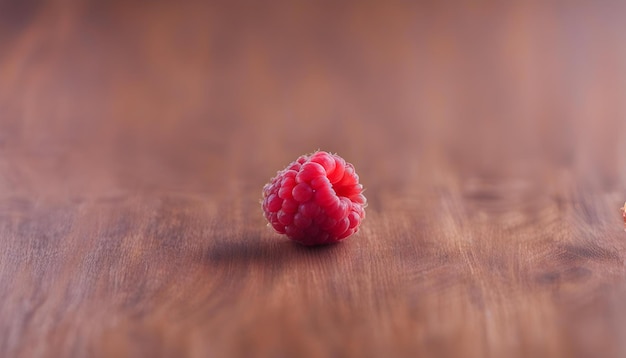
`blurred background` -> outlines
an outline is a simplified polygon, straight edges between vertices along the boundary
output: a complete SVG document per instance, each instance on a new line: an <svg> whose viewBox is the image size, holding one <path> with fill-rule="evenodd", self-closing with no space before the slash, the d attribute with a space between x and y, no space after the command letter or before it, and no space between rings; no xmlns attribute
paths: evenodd
<svg viewBox="0 0 626 358"><path fill-rule="evenodd" d="M626 26L623 1L550 2L546 1L175 1L0 1L0 189L3 194L35 193L48 196L88 195L113 191L160 190L207 192L236 180L251 175L264 179L249 184L257 190L259 183L298 155L318 149L337 152L356 164L372 193L382 189L410 195L421 182L459 184L473 178L493 182L510 177L547 184L565 170L573 179L602 190L622 189L626 171L623 161L626 82Z"/></svg>
<svg viewBox="0 0 626 358"><path fill-rule="evenodd" d="M300 356L304 353L341 356L425 355L483 357L620 357L626 352L624 242L619 208L626 198L626 1L327 1L0 0L0 303L0 355L101 356L131 356L236 355ZM358 236L340 245L310 251L298 246L266 229L259 202L263 185L291 160L317 149L336 152L356 166L368 198L367 218Z"/></svg>

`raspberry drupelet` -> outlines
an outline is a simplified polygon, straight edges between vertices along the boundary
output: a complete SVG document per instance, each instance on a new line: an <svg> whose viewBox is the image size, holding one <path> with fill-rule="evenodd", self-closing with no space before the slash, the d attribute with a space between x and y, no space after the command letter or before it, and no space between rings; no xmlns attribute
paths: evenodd
<svg viewBox="0 0 626 358"><path fill-rule="evenodd" d="M337 155L318 150L313 154L300 157L278 173L263 189L262 205L265 218L276 231L287 235L290 239L305 245L318 245L338 242L358 231L359 226L365 215L366 197L362 194L363 188L353 166Z"/></svg>

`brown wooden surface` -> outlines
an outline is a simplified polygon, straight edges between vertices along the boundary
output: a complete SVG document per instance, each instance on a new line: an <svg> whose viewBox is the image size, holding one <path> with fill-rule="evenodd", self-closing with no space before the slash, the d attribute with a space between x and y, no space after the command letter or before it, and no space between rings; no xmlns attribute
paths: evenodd
<svg viewBox="0 0 626 358"><path fill-rule="evenodd" d="M570 357L626 357L626 238L619 210L626 199L626 36L625 7L617 2L570 2L567 6L538 2L292 2L70 1L51 3L33 0L0 2L0 357L301 357L305 356ZM259 205L261 187L274 173L296 157L319 148L339 153L357 167L370 203L360 234L336 246L305 249L267 229Z"/></svg>

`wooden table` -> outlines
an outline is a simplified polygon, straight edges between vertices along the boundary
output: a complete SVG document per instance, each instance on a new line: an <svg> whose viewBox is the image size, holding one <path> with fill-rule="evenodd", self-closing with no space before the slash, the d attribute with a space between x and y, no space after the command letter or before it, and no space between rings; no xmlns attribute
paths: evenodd
<svg viewBox="0 0 626 358"><path fill-rule="evenodd" d="M622 357L626 356L626 237L619 209L626 199L626 6L614 2L582 2L559 5L541 1L505 2L271 1L267 2L117 1L0 1L0 357ZM266 227L259 203L261 188L275 172L300 155L319 148L338 153L356 166L370 202L361 232L341 244L316 248L298 246Z"/></svg>

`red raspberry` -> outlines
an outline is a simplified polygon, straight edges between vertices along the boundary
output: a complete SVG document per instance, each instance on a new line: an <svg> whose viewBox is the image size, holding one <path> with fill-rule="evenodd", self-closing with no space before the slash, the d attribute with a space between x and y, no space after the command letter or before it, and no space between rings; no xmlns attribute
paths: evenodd
<svg viewBox="0 0 626 358"><path fill-rule="evenodd" d="M362 194L363 187L358 181L358 177L352 164L345 162L340 156L321 151L302 156L281 171L264 187L262 205L265 217L275 230L304 245L317 245L338 242L357 232L360 223L365 216L366 197Z"/></svg>

